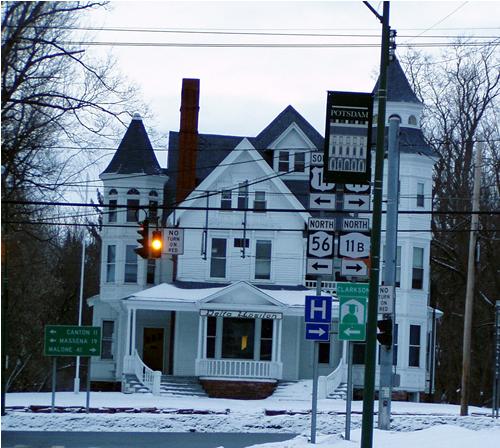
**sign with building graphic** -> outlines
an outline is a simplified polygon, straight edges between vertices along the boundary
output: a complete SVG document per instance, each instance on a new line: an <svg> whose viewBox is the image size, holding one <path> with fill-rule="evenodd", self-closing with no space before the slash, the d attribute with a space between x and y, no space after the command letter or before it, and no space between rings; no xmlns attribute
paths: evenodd
<svg viewBox="0 0 500 448"><path fill-rule="evenodd" d="M373 99L371 93L362 93L329 91L327 102L324 159L325 163L324 178L329 182L355 184L369 183L371 176L371 158L370 154L371 140Z"/></svg>
<svg viewBox="0 0 500 448"><path fill-rule="evenodd" d="M337 285L337 294L339 298L339 340L356 341L364 341L366 337L367 303L368 301L369 283L357 283L339 282Z"/></svg>

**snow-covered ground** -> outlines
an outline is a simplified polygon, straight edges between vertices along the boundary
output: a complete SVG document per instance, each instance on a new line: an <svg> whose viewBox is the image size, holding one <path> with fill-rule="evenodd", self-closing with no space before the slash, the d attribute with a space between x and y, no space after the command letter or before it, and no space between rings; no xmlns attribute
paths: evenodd
<svg viewBox="0 0 500 448"><path fill-rule="evenodd" d="M56 407L67 407L64 413L26 412L29 406L51 406L51 393L8 393L6 400L8 412L2 419L2 430L81 431L92 431L247 432L283 432L300 434L292 441L261 445L270 448L298 448L307 446L310 433L310 382L299 382L293 386L286 397L252 401L201 398L165 397L154 397L149 394L132 394L93 392L90 396L90 406L93 412L88 414L82 411L86 403L86 393L60 392L56 393ZM393 402L391 431L374 431L374 447L435 448L474 448L480 444L481 448L500 447L500 419L491 418L491 410L471 407L467 417L459 417L459 406L454 405ZM345 429L345 400L318 400L317 444L323 448L353 448L359 446L362 402L354 401L352 407L351 441L343 440ZM110 408L118 412L103 412ZM375 402L375 412L379 405Z"/></svg>

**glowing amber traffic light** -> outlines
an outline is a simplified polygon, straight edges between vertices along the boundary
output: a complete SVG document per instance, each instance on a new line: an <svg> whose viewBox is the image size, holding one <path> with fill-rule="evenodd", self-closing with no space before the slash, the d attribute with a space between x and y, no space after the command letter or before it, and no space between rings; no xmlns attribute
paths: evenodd
<svg viewBox="0 0 500 448"><path fill-rule="evenodd" d="M163 242L162 233L160 230L153 230L152 235L150 247L150 258L160 258L161 256L163 246Z"/></svg>

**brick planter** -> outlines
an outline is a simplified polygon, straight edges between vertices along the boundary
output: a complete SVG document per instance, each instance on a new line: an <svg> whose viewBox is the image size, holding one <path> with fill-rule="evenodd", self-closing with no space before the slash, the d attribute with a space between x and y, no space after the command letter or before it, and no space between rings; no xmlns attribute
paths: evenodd
<svg viewBox="0 0 500 448"><path fill-rule="evenodd" d="M227 380L200 379L200 383L209 397L214 398L247 399L264 399L271 395L274 391L277 385L277 381L249 381Z"/></svg>

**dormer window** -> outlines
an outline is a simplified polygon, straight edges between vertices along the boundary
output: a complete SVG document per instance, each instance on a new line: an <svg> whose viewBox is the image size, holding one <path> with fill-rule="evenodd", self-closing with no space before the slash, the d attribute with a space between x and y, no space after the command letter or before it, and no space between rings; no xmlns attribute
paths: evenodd
<svg viewBox="0 0 500 448"><path fill-rule="evenodd" d="M278 171L281 172L285 172L289 171L289 161L290 155L288 151L279 151L278 158Z"/></svg>
<svg viewBox="0 0 500 448"><path fill-rule="evenodd" d="M411 115L408 120L408 124L410 125L417 126L417 120L415 116L413 115Z"/></svg>
<svg viewBox="0 0 500 448"><path fill-rule="evenodd" d="M305 153L303 152L295 152L294 157L294 172L298 172L301 173L305 172Z"/></svg>
<svg viewBox="0 0 500 448"><path fill-rule="evenodd" d="M230 210L232 206L232 191L230 190L223 190L221 193L221 209L224 210Z"/></svg>
<svg viewBox="0 0 500 448"><path fill-rule="evenodd" d="M257 212L265 212L266 210L266 192L264 191L257 191L255 192L254 205L254 211Z"/></svg>

